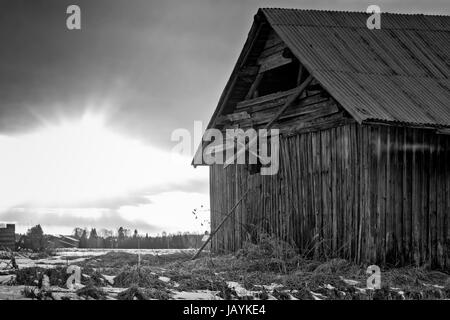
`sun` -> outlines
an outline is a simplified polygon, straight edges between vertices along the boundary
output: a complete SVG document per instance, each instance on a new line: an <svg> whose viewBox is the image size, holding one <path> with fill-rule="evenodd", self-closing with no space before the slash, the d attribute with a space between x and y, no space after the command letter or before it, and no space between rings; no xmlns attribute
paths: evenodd
<svg viewBox="0 0 450 320"><path fill-rule="evenodd" d="M166 165L160 161L165 156L162 152L135 139L121 135L107 126L103 116L86 114L79 119L49 126L31 134L13 137L0 136L0 146L2 153L0 160L0 191L2 196L0 207L23 204L38 206L65 206L80 205L86 202L123 195L158 181L158 176L162 166Z"/></svg>

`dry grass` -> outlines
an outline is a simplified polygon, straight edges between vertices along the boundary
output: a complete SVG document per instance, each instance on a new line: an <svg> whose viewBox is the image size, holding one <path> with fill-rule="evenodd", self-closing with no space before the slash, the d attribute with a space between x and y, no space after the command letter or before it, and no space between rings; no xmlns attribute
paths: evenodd
<svg viewBox="0 0 450 320"><path fill-rule="evenodd" d="M88 285L84 287L77 290L76 293L78 296L86 298L91 298L95 300L105 300L107 295L102 289L97 287L93 285Z"/></svg>
<svg viewBox="0 0 450 320"><path fill-rule="evenodd" d="M15 283L19 285L37 286L41 280L43 275L45 274L49 277L50 285L64 287L67 280L70 275L66 273L66 268L60 267L59 266L54 268L49 269L45 269L40 267L32 267L20 269L15 272L16 276Z"/></svg>
<svg viewBox="0 0 450 320"><path fill-rule="evenodd" d="M383 269L381 274L382 286L381 290L366 290L367 265L358 265L343 259L313 260L297 253L290 245L267 236L262 236L258 245L249 243L235 255L212 256L205 253L194 261L190 260L191 256L181 253L176 253L166 256L145 255L141 257L141 264L138 268L138 255L121 252L111 252L99 257L93 257L78 264L83 267L83 273L90 276L82 278L82 283L87 284L91 291L96 287L105 285L103 274L115 275L114 286L127 289L119 294L117 298L126 300L141 299L169 299L174 291L184 291L205 290L216 291L218 296L225 299L267 299L271 296L280 299L288 299L291 295L298 299L344 299L348 300L359 299L387 300L406 299L450 299L450 281L448 273L413 267L393 268ZM20 269L18 276L18 284L35 285L39 274L42 270L38 268ZM256 292L253 297L240 297L227 285L227 281L237 282L246 289ZM64 282L67 276L56 269L50 279L52 285L62 278ZM159 276L169 277L170 281L160 281ZM345 280L357 281L351 284ZM267 289L270 284L278 284Z"/></svg>
<svg viewBox="0 0 450 320"><path fill-rule="evenodd" d="M121 292L117 295L118 300L148 300L148 298L146 294L140 288L136 286L133 286Z"/></svg>
<svg viewBox="0 0 450 320"><path fill-rule="evenodd" d="M147 288L166 288L166 283L158 279L158 275L151 269L147 267L140 267L142 268L134 267L124 267L121 271L114 279L114 287L128 287L135 286Z"/></svg>

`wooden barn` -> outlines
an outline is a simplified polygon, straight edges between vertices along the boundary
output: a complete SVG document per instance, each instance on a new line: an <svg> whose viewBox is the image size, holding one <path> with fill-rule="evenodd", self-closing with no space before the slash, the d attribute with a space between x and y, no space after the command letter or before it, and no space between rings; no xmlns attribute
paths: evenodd
<svg viewBox="0 0 450 320"><path fill-rule="evenodd" d="M366 23L369 15L364 13L284 9L260 9L255 16L249 35L208 127L223 130L230 128L264 128L269 123L280 130L279 170L277 175L262 175L247 165L234 164L227 166L216 164L210 166L210 188L211 230L215 229L230 210L238 203L234 212L212 239L212 248L216 253L239 250L245 240L254 239L259 232L269 233L296 245L301 251L324 257L342 257L356 261L391 265L426 264L441 268L450 268L450 16L381 14L381 30L368 30ZM203 165L197 161L208 143L204 140L194 159L194 165ZM248 194L239 201L247 189Z"/></svg>
<svg viewBox="0 0 450 320"><path fill-rule="evenodd" d="M10 224L0 223L0 250L8 249L13 250L15 250L15 226L14 224Z"/></svg>

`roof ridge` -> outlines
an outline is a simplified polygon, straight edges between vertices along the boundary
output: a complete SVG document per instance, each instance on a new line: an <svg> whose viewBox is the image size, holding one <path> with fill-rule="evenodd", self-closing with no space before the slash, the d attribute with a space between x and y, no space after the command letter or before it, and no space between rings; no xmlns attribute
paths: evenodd
<svg viewBox="0 0 450 320"><path fill-rule="evenodd" d="M271 7L262 7L258 9L261 10L275 10L288 11L311 12L317 12L340 13L347 13L366 14L370 14L364 11L342 10L317 9L303 8L293 8ZM435 14L419 13L387 12L381 11L381 14L393 15L414 16L418 16L439 17L450 17L450 14Z"/></svg>
<svg viewBox="0 0 450 320"><path fill-rule="evenodd" d="M271 23L272 26L288 26L305 27L326 28L337 29L335 28L350 29L367 29L367 27L365 26L361 26L339 25L322 25L303 23L304 24L292 23ZM446 32L446 33L450 32L450 28L449 30L443 29L424 29L418 28L398 27L394 27L390 26L390 27L384 29L389 30L407 31L436 32ZM382 29L378 31L382 31Z"/></svg>
<svg viewBox="0 0 450 320"><path fill-rule="evenodd" d="M412 78L417 79L417 78L422 79L444 80L450 80L450 78L444 76L440 77L424 75L418 75L408 74L410 75L402 74L390 74L378 72L371 72L353 71L339 70L320 68L314 68L314 71L323 72L333 72L337 73L354 74L373 75L377 76L396 77Z"/></svg>

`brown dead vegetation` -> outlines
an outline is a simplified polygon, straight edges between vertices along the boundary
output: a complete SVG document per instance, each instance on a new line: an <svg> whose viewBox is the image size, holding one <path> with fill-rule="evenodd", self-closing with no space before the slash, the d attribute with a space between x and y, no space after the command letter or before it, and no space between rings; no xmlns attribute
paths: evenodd
<svg viewBox="0 0 450 320"><path fill-rule="evenodd" d="M347 260L336 258L324 261L308 259L296 253L294 249L287 244L266 236L257 244L247 244L236 254L214 256L206 254L195 260L190 260L188 255L181 253L164 256L141 255L140 260L137 255L123 252L112 252L76 263L83 269L82 284L86 285L79 295L93 299L104 299L101 288L111 285L104 275L115 275L113 287L128 288L117 295L118 299L126 300L169 299L177 292L207 290L217 297L224 299L306 299L384 300L411 299L450 299L450 278L448 273L415 267L381 269L382 288L378 290L366 289L366 281L368 277L366 273L367 265L357 265ZM38 267L21 269L17 272L15 283L35 287L39 282L40 276L44 273L48 274L51 286L64 286L68 276L63 267L58 266L48 270ZM238 283L247 293L238 292L230 286L229 281Z"/></svg>

